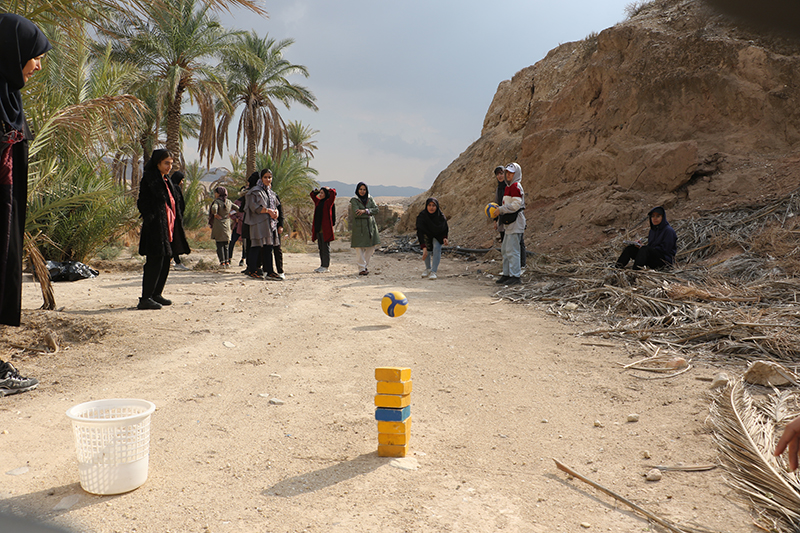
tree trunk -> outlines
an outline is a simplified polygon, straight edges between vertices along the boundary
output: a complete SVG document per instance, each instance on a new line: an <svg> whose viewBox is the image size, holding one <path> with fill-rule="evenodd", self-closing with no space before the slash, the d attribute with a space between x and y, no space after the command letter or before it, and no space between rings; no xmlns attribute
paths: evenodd
<svg viewBox="0 0 800 533"><path fill-rule="evenodd" d="M246 133L247 137L246 144L246 172L245 176L248 177L255 171L256 147L257 143L255 127L251 122L246 127Z"/></svg>
<svg viewBox="0 0 800 533"><path fill-rule="evenodd" d="M181 169L182 152L180 142L180 128L182 95L185 89L183 84L179 83L173 99L170 103L167 110L167 131L166 148L171 154L173 158L173 171Z"/></svg>

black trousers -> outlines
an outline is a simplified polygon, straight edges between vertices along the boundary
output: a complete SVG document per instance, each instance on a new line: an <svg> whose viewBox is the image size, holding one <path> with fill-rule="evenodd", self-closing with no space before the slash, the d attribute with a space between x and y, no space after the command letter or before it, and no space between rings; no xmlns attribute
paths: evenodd
<svg viewBox="0 0 800 533"><path fill-rule="evenodd" d="M276 272L280 274L284 272L283 267L283 254L280 245L274 245L273 248L273 252L275 263L275 268Z"/></svg>
<svg viewBox="0 0 800 533"><path fill-rule="evenodd" d="M324 239L323 234L320 230L317 235L317 241L319 252L321 264L322 267L327 268L330 266L330 242L326 242Z"/></svg>
<svg viewBox="0 0 800 533"><path fill-rule="evenodd" d="M616 266L623 269L631 259L634 259L633 269L640 269L646 266L653 269L660 269L670 266L664 259L664 255L659 252L646 246L638 247L634 245L627 245L624 249L617 261Z"/></svg>
<svg viewBox="0 0 800 533"><path fill-rule="evenodd" d="M156 295L161 295L165 285L170 269L170 256L164 256L146 255L147 259L143 268L142 299L151 298Z"/></svg>
<svg viewBox="0 0 800 533"><path fill-rule="evenodd" d="M228 254L228 241L216 241L216 249L217 253L220 263L224 263L228 262L230 257Z"/></svg>

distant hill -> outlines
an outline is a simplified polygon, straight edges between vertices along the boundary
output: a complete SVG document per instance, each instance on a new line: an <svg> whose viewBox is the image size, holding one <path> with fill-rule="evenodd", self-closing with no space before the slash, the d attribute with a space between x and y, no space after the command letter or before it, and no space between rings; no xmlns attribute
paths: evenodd
<svg viewBox="0 0 800 533"><path fill-rule="evenodd" d="M425 192L427 190L409 186L405 187L376 185L368 184L370 195L374 197L384 196L403 197L413 197ZM328 181L326 182L319 182L321 186L336 188L338 196L353 196L357 184L348 184L336 181Z"/></svg>

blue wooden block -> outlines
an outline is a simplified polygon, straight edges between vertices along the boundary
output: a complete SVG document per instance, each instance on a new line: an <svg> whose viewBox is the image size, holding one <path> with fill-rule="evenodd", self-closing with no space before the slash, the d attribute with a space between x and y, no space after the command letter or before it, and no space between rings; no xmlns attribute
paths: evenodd
<svg viewBox="0 0 800 533"><path fill-rule="evenodd" d="M401 409L391 408L376 408L375 413L375 419L379 421L401 422L406 420L410 416L411 410L409 405Z"/></svg>

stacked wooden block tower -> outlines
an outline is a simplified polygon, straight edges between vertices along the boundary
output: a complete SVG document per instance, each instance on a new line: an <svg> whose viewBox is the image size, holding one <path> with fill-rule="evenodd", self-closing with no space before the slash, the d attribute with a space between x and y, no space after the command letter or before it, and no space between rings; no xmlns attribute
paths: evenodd
<svg viewBox="0 0 800 533"><path fill-rule="evenodd" d="M375 377L377 381L377 394L375 398L375 417L378 422L378 455L382 457L405 457L408 453L411 424L410 407L410 394L412 390L411 369L398 367L381 367L375 369Z"/></svg>

